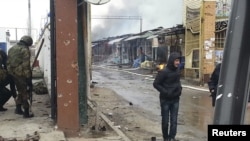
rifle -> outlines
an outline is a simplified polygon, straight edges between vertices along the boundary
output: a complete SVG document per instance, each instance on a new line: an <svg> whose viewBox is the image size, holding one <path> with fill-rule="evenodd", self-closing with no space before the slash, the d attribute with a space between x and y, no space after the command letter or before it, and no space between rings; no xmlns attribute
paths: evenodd
<svg viewBox="0 0 250 141"><path fill-rule="evenodd" d="M39 55L44 42L44 37L41 42L37 53L31 67L31 77L28 79L27 80L28 88L27 88L29 95L29 102L28 100L30 107L29 109L30 113L32 113L32 108L33 94L32 93L33 89L32 78L33 74L32 76L33 73L32 73L35 63L36 62Z"/></svg>
<svg viewBox="0 0 250 141"><path fill-rule="evenodd" d="M27 92L29 93L29 97L28 104L30 105L29 110L31 114L32 112L31 108L33 99L32 93L33 89L32 91L33 87L32 82L32 77L30 77L30 78L26 80L28 88L27 86Z"/></svg>

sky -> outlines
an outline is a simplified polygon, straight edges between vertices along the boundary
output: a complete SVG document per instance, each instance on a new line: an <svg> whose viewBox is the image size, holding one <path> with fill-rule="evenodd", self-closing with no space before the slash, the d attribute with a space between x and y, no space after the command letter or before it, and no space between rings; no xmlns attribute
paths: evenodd
<svg viewBox="0 0 250 141"><path fill-rule="evenodd" d="M11 34L11 39L16 38L15 29L16 27L19 34L25 34L27 33L28 21L28 0L0 0L1 5L0 12L0 28L6 27L10 30ZM50 0L30 0L31 6L31 18L32 34L34 34L34 36L38 36L41 26L42 22L44 22L47 15L50 10L49 8L50 8L49 4Z"/></svg>
<svg viewBox="0 0 250 141"><path fill-rule="evenodd" d="M93 40L98 39L114 36L119 36L124 34L139 33L141 27L143 31L153 29L161 26L165 28L176 26L178 24L182 24L182 6L183 0L110 0L110 2L103 5L91 5L91 14L93 19L91 21L92 35ZM26 34L27 32L26 28L28 27L28 0L0 0L1 4L0 13L0 28L7 27L11 32L11 39L16 38L15 33L15 28L17 28L19 33ZM50 10L50 5L49 7L50 0L30 0L31 4L31 14L32 34L37 37L44 22ZM105 17L110 16L140 16L142 19L142 26L140 26L140 20L118 19L95 19L93 18L99 16Z"/></svg>
<svg viewBox="0 0 250 141"><path fill-rule="evenodd" d="M110 2L106 4L102 5L91 5L92 25L92 36L93 40L97 40L103 38L113 36L117 36L125 34L135 33L139 33L141 28L140 24L140 20L118 19L93 19L96 17L101 16L105 17L110 16L141 16L142 20L142 31L153 29L161 26L165 28L169 28L177 25L178 24L182 24L183 4L183 0L110 0Z"/></svg>

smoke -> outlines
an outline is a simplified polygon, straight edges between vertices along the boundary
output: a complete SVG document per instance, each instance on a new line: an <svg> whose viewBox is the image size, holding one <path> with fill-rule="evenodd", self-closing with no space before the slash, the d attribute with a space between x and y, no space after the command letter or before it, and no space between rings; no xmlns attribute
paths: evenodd
<svg viewBox="0 0 250 141"><path fill-rule="evenodd" d="M92 5L92 18L100 16L106 17L111 16L127 16L125 17L134 16L141 16L142 20L142 26L140 24L140 19L135 20L129 19L92 19L92 40L96 40L104 38L117 36L127 34L135 33L139 33L141 28L142 28L142 31L153 29L161 26L165 28L176 26L176 24L182 24L182 6L183 0L111 0L108 4L96 6Z"/></svg>

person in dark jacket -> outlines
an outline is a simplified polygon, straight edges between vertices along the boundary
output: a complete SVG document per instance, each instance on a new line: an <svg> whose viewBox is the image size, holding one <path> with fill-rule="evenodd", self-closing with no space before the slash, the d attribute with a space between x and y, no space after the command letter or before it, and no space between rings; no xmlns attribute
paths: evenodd
<svg viewBox="0 0 250 141"><path fill-rule="evenodd" d="M17 94L16 93L15 85L13 80L12 77L8 74L7 69L6 63L7 61L7 56L6 52L4 52L1 48L0 51L0 112L8 110L2 106L4 106L4 105L10 98L12 96L15 98ZM10 85L10 90L5 86Z"/></svg>
<svg viewBox="0 0 250 141"><path fill-rule="evenodd" d="M220 63L218 64L217 64L214 70L211 75L210 80L208 82L208 87L211 94L210 96L212 97L212 106L214 107L215 105L217 92L219 77L220 77L221 63ZM250 108L250 95L249 97L247 107L248 108Z"/></svg>
<svg viewBox="0 0 250 141"><path fill-rule="evenodd" d="M208 83L209 90L211 94L210 96L212 97L212 104L213 108L215 106L215 102L217 90L218 84L220 73L221 67L221 63L220 63L218 64L217 64L212 74L211 75L210 79Z"/></svg>
<svg viewBox="0 0 250 141"><path fill-rule="evenodd" d="M179 67L180 61L180 54L176 52L174 52L170 54L167 64L166 68L158 72L158 73L153 83L154 88L158 90L160 93L160 104L161 108L162 124L162 132L164 140L165 141L177 141L175 137L177 133L177 123L179 107L179 103L180 97L182 90L182 88L180 80L180 73L181 75L178 65Z"/></svg>

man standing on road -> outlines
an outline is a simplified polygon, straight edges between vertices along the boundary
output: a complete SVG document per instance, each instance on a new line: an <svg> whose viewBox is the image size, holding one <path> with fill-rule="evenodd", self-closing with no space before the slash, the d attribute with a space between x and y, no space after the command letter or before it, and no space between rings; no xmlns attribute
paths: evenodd
<svg viewBox="0 0 250 141"><path fill-rule="evenodd" d="M13 78L18 92L18 95L16 101L16 108L15 113L18 114L23 115L24 118L29 118L34 116L33 113L30 113L30 107L31 101L29 102L30 93L32 92L32 73L30 61L30 57L31 57L29 48L33 43L33 39L29 36L23 36L17 44L10 48L8 52L7 69L9 73ZM24 112L23 113L22 107L24 108Z"/></svg>
<svg viewBox="0 0 250 141"><path fill-rule="evenodd" d="M1 48L0 50L0 112L8 110L2 106L4 106L4 105L10 98L12 95L15 99L16 95L16 92L14 82L10 75L8 74L7 69L6 63L7 61L7 55ZM10 90L5 86L10 85Z"/></svg>
<svg viewBox="0 0 250 141"><path fill-rule="evenodd" d="M158 73L153 83L154 88L158 90L160 93L160 101L162 120L162 130L164 141L177 141L175 137L177 133L177 123L179 107L179 103L180 97L182 90L182 88L180 80L180 75L181 75L178 65L179 67L180 61L180 54L176 52L174 52L170 54L166 68L158 72Z"/></svg>

